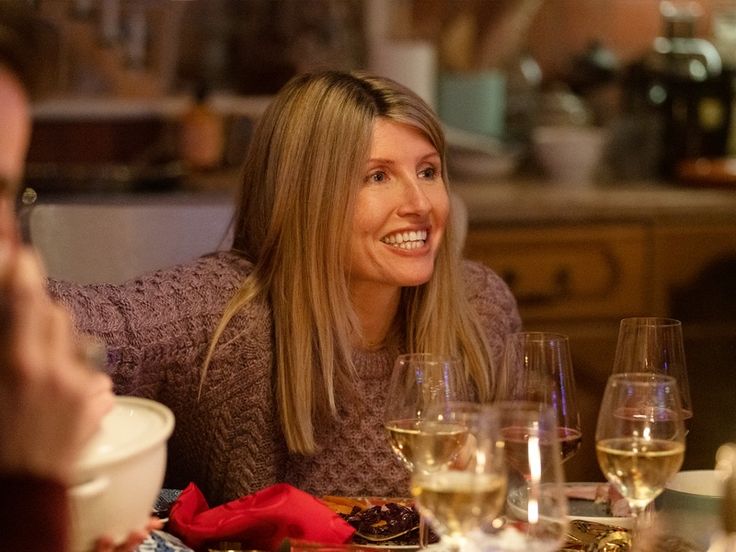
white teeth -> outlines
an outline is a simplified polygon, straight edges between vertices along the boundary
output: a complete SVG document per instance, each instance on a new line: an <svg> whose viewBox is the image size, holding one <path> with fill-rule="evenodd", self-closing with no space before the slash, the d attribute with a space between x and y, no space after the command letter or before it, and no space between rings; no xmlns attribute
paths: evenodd
<svg viewBox="0 0 736 552"><path fill-rule="evenodd" d="M415 249L423 246L427 238L427 230L421 230L419 231L411 231L396 233L385 237L381 240L385 243L390 244L403 249Z"/></svg>

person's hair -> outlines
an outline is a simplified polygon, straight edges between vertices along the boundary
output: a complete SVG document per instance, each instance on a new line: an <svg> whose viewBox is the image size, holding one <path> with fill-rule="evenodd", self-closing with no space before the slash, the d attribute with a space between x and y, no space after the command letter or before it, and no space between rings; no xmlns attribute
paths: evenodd
<svg viewBox="0 0 736 552"><path fill-rule="evenodd" d="M315 452L314 423L325 416L337 414L337 392L350 392L354 371L351 342L360 331L351 304L349 289L350 237L355 201L370 150L373 126L380 117L419 129L440 153L443 179L447 186L444 136L438 120L426 103L410 90L389 79L360 73L327 72L297 75L276 96L256 125L245 161L241 194L235 222L233 249L252 261L253 269L229 303L214 334L203 368L202 382L224 328L240 310L259 297L272 305L276 390L282 428L289 450L306 454ZM489 400L493 393L493 373L487 341L461 284L459 247L454 243L451 215L431 279L423 285L402 288L396 331L404 337L407 351L455 354L463 359L466 371L482 400Z"/></svg>
<svg viewBox="0 0 736 552"><path fill-rule="evenodd" d="M42 92L43 80L47 68L43 60L42 46L45 36L45 26L42 20L36 14L27 0L0 0L0 67L7 67L18 79L31 97L36 97Z"/></svg>

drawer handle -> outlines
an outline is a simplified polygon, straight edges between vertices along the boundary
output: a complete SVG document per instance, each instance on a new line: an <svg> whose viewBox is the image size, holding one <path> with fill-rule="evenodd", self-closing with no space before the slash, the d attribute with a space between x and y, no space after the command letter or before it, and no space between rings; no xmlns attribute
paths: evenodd
<svg viewBox="0 0 736 552"><path fill-rule="evenodd" d="M575 292L572 287L572 270L568 267L560 267L554 273L549 291L543 292L522 293L518 291L519 275L514 269L508 269L500 273L502 277L509 286L519 305L532 307L549 305L553 303L573 298L578 299L603 299L615 291L621 280L621 270L613 254L609 250L604 250L603 255L610 270L610 277L606 285L601 289L588 293Z"/></svg>
<svg viewBox="0 0 736 552"><path fill-rule="evenodd" d="M548 304L571 297L571 277L569 269L563 267L554 272L553 285L548 293L542 292L522 294L514 289L518 284L518 274L513 270L507 270L502 273L502 277L509 286L516 299L518 304L528 306L535 306Z"/></svg>

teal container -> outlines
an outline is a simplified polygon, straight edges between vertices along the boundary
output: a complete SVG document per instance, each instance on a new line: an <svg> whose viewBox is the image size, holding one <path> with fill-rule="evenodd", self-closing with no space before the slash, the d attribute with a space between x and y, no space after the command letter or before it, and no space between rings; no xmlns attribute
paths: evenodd
<svg viewBox="0 0 736 552"><path fill-rule="evenodd" d="M471 73L444 73L440 75L438 90L438 110L440 118L446 125L467 131L503 139L505 128L506 98L506 77L501 71L485 71Z"/></svg>

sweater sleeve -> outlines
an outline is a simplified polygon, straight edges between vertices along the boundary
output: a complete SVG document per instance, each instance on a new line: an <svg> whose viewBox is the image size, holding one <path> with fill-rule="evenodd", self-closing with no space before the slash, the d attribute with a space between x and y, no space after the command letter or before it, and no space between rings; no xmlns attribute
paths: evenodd
<svg viewBox="0 0 736 552"><path fill-rule="evenodd" d="M51 295L71 312L77 331L81 334L96 337L103 341L107 349L107 368L115 384L116 394L140 394L141 378L140 368L144 354L142 335L136 333L133 329L132 317L147 317L146 312L134 312L126 306L129 302L128 295L132 292L127 285L98 284L90 285L82 285L70 282L50 280L48 286Z"/></svg>
<svg viewBox="0 0 736 552"><path fill-rule="evenodd" d="M236 291L244 274L241 262L231 254L221 254L216 256L204 257L193 262L150 273L121 284L80 284L52 280L47 283L51 295L71 311L78 332L100 338L107 347L107 368L114 382L116 393L136 395L156 399L167 378L167 372L176 371L178 379L187 375L193 380L198 378L202 360L214 328L222 313L225 303Z"/></svg>
<svg viewBox="0 0 736 552"><path fill-rule="evenodd" d="M9 475L0 475L0 549L5 550L42 550L46 552L65 552L68 548L68 534L70 521L65 487L60 482L28 475Z"/></svg>

